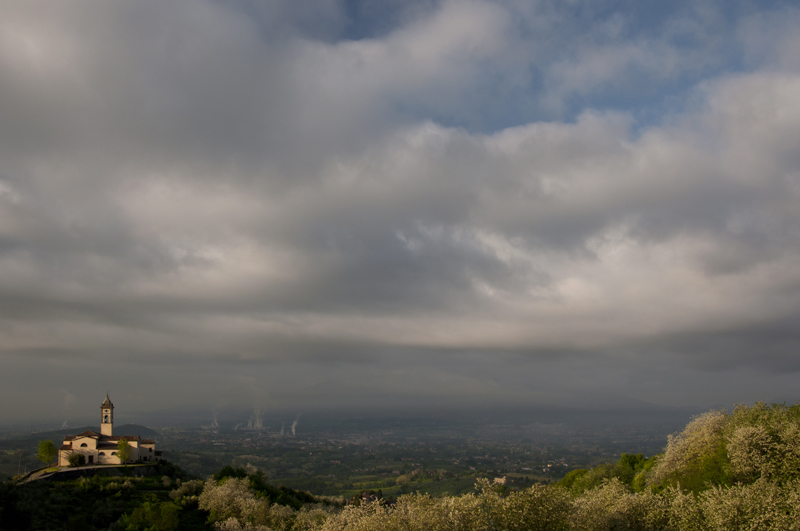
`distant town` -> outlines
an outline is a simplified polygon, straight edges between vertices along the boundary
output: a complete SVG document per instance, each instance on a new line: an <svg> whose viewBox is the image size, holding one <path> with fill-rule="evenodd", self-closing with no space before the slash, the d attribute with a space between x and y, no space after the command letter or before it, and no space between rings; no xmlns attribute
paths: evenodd
<svg viewBox="0 0 800 531"><path fill-rule="evenodd" d="M325 419L305 418L289 422L258 415L248 422L218 422L214 416L203 426L164 426L154 429L133 425L115 427L115 433L154 439L165 458L193 475L204 478L228 465L262 472L274 483L319 495L348 496L363 490L381 490L386 497L419 491L438 495L473 491L476 479L482 477L513 486L555 482L572 470L592 467L615 459L623 452L640 452L650 456L662 450L668 434L677 429L669 423L633 423L602 426L572 426L555 423L468 423L430 419L401 418L376 420L360 418ZM0 474L11 476L42 465L35 458L35 446L42 437L51 437L59 446L64 436L76 433L74 428L36 434L10 429L0 430Z"/></svg>

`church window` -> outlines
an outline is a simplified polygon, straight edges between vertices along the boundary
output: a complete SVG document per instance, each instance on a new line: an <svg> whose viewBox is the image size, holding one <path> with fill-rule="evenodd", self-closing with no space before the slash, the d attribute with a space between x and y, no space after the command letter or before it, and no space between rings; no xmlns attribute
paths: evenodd
<svg viewBox="0 0 800 531"><path fill-rule="evenodd" d="M100 456L104 456L106 455L105 452L100 452L99 454Z"/></svg>
<svg viewBox="0 0 800 531"><path fill-rule="evenodd" d="M79 446L82 448L84 448L88 447L87 443L83 443Z"/></svg>

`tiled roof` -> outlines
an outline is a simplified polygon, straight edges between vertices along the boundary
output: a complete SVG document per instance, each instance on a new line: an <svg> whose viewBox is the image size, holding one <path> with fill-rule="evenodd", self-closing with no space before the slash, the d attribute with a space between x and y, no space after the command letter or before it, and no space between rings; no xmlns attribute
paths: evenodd
<svg viewBox="0 0 800 531"><path fill-rule="evenodd" d="M141 439L137 434L132 436L104 436L100 439L103 441L119 441L123 440L132 441L138 441Z"/></svg>
<svg viewBox="0 0 800 531"><path fill-rule="evenodd" d="M72 441L79 438L90 438L97 439L101 442L109 441L110 442L117 442L122 440L133 441L141 441L140 436L136 435L124 436L126 435L114 436L105 436L92 431L87 431L74 436L65 436L63 441ZM154 440L143 441L144 442L148 442L154 445Z"/></svg>
<svg viewBox="0 0 800 531"><path fill-rule="evenodd" d="M103 450L107 449L111 449L115 450L117 449L117 445L112 443L102 443L98 444L97 449L103 449Z"/></svg>
<svg viewBox="0 0 800 531"><path fill-rule="evenodd" d="M72 448L71 444L64 444L58 449L61 450L71 450Z"/></svg>
<svg viewBox="0 0 800 531"><path fill-rule="evenodd" d="M153 439L144 439L139 442L142 444L155 444L156 441Z"/></svg>

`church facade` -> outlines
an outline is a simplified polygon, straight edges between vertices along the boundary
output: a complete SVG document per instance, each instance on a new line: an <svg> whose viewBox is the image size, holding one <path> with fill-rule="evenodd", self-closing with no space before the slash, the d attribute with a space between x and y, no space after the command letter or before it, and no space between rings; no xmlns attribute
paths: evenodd
<svg viewBox="0 0 800 531"><path fill-rule="evenodd" d="M105 464L114 465L123 463L118 455L118 445L120 441L127 441L130 448L130 456L127 463L161 460L161 452L155 451L155 439L143 439L138 436L113 436L114 407L107 395L101 406L101 424L100 433L88 431L72 436L66 436L58 453L58 466L69 466L69 457L76 453L84 456L84 464Z"/></svg>

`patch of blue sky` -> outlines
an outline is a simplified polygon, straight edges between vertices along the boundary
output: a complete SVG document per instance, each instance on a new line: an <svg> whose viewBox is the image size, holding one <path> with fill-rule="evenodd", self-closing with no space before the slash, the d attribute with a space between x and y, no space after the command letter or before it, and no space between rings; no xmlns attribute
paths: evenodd
<svg viewBox="0 0 800 531"><path fill-rule="evenodd" d="M522 72L496 71L490 65L484 70L486 75L456 92L434 102L411 98L396 103L396 111L419 120L431 120L444 126L462 128L471 132L488 134L503 129L538 121L574 121L587 110L602 112L608 111L628 113L634 118L634 135L680 112L687 105L694 105L697 87L705 81L759 67L746 64L736 30L742 18L758 11L782 7L786 2L629 2L565 2L549 4L535 12L519 13L515 24L521 38L520 44L544 50L546 55L531 57L530 64L520 65ZM561 89L553 82L553 70L561 65L575 63L575 70L580 68L581 55L606 46L612 56L616 47L623 51L629 46L638 47L653 46L673 55L675 64L663 66L670 71L660 70L658 66L631 61L613 75L586 85ZM536 30L538 16L554 21L544 38Z"/></svg>
<svg viewBox="0 0 800 531"><path fill-rule="evenodd" d="M432 0L340 0L340 4L347 21L338 37L339 40L379 39L384 37L411 20L431 11L435 10L440 1Z"/></svg>
<svg viewBox="0 0 800 531"><path fill-rule="evenodd" d="M396 102L395 111L411 120L422 121L429 120L445 127L458 128L477 134L489 134L509 128L541 121L547 122L554 121L573 123L585 112L612 112L629 114L632 119L632 135L637 138L643 130L658 125L687 110L692 110L697 105L698 87L706 80L713 79L743 70L741 62L733 59L692 74L686 74L666 80L654 80L646 74L632 74L624 87L599 87L589 93L577 93L565 94L559 99L557 109L543 101L547 96L541 71L530 67L529 83L524 86L503 83L501 78L492 83L487 81L480 87L465 88L460 94L450 94L451 103L439 105L413 100Z"/></svg>
<svg viewBox="0 0 800 531"><path fill-rule="evenodd" d="M442 125L485 134L537 121L574 121L585 111L630 113L635 124L634 133L660 123L694 102L696 87L705 81L759 67L746 62L737 30L745 17L794 5L786 0L680 0L643 2L635 0L546 0L535 2L500 0L491 2L508 12L515 49L510 51L523 57L514 57L504 66L487 61L476 66L480 74L456 88L449 86L443 94L397 94L393 106L398 117L408 120L430 120ZM277 30L272 26L279 13L282 24L290 24L306 38L330 43L368 39L381 40L396 31L439 10L444 0L305 0L271 2L269 8L256 0L226 0L225 5L232 6L254 18L267 36ZM669 56L663 65L647 63L647 55L633 59L604 78L600 67L592 63L591 53L605 53L605 59L613 62L615 53L631 53L631 49L652 49L656 61L660 52ZM567 68L576 80L559 80L559 68ZM581 69L601 71L583 80Z"/></svg>

